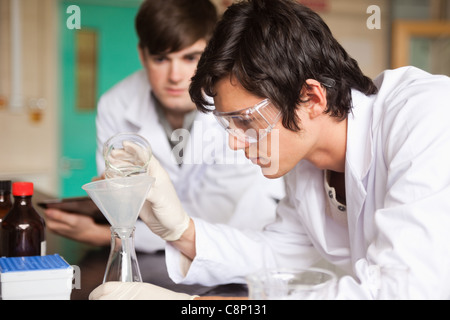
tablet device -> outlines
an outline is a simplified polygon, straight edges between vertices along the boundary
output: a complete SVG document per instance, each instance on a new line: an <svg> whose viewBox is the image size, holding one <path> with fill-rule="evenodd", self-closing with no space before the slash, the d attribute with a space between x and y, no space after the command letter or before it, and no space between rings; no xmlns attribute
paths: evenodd
<svg viewBox="0 0 450 320"><path fill-rule="evenodd" d="M75 197L71 198L55 199L50 199L39 202L38 205L43 208L53 208L70 213L87 215L92 217L95 222L103 224L108 224L108 222L97 206L90 197Z"/></svg>

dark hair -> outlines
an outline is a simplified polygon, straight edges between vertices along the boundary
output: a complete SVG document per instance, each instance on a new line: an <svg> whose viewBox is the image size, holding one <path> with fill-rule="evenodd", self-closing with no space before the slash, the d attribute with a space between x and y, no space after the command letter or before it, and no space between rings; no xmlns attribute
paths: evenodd
<svg viewBox="0 0 450 320"><path fill-rule="evenodd" d="M201 39L209 40L212 34L218 18L216 8L209 0L146 0L141 5L135 19L135 26L139 41L139 45L142 49L147 48L150 54L161 54L179 51L193 44L197 41Z"/></svg>
<svg viewBox="0 0 450 320"><path fill-rule="evenodd" d="M330 30L320 16L308 8L294 1L286 0L248 0L234 4L225 12L199 62L197 70L190 87L190 95L199 110L206 112L211 111L210 105L203 93L209 96L215 96L214 87L218 81L227 76L234 76L247 91L258 96L268 98L282 111L284 127L294 131L300 130L296 109L301 100L301 93L306 84L306 79L316 79L326 87L328 104L326 112L335 117L345 119L350 111L352 102L351 89L356 89L367 95L376 93L377 89L372 81L362 73L356 61L350 57L333 36Z"/></svg>

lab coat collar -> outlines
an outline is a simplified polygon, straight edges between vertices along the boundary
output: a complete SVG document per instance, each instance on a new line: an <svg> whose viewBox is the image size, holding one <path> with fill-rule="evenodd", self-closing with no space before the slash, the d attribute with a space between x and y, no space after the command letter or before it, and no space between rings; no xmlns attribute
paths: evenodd
<svg viewBox="0 0 450 320"><path fill-rule="evenodd" d="M213 147L215 151L214 144L216 140L223 143L224 139L215 139L214 135L220 133L225 135L225 131L221 128L219 126L216 120L211 114L207 114L200 112L196 112L194 120L190 130L190 132L188 140L184 150L183 161L181 168L187 167L191 164L209 163L213 160L207 157Z"/></svg>
<svg viewBox="0 0 450 320"><path fill-rule="evenodd" d="M372 107L374 98L365 96L365 95L353 89L352 94L353 104L354 108L348 118L346 157L346 163L345 167L346 177L346 181L350 178L353 184L359 185L367 174L372 162L373 155L372 146L371 122L372 114ZM302 160L297 166L308 167L310 171L323 171L318 169L306 160ZM309 184L304 184L303 189L299 190L300 195L310 189ZM347 193L347 198L353 197L352 191ZM304 170L302 178L308 179L304 175L308 170Z"/></svg>
<svg viewBox="0 0 450 320"><path fill-rule="evenodd" d="M142 88L137 95L135 95L133 99L128 103L134 107L132 108L128 108L127 112L125 115L125 120L129 122L134 126L140 129L144 126L144 122L147 122L148 120L147 116L149 112L149 109L155 109L150 107L151 91L150 83L149 85L145 72L141 71L139 74L140 77L146 77L145 81L141 81L138 83L145 83Z"/></svg>
<svg viewBox="0 0 450 320"><path fill-rule="evenodd" d="M360 239L361 228L357 228L360 221L360 217L367 195L367 181L366 177L372 164L374 155L373 148L372 124L373 114L373 107L375 96L367 96L355 90L352 93L353 108L351 113L348 117L347 142L346 157L345 176L347 207L347 215L350 241L349 242L352 247L352 251L355 250L360 251L357 247L363 244L355 239Z"/></svg>
<svg viewBox="0 0 450 320"><path fill-rule="evenodd" d="M346 158L346 166L345 170L350 173L357 180L362 181L367 174L371 166L373 158L373 146L372 128L373 106L375 96L367 96L360 92L352 89L352 97L353 107L351 112L348 117L347 141Z"/></svg>
<svg viewBox="0 0 450 320"><path fill-rule="evenodd" d="M173 182L176 183L179 175L180 166L178 166L166 133L163 126L160 122L155 100L149 91L148 97L145 103L142 104L146 106L146 110L142 110L142 125L140 131L139 131L142 135L152 137L152 141L150 141L154 156L157 158L169 174Z"/></svg>
<svg viewBox="0 0 450 320"><path fill-rule="evenodd" d="M357 227L360 222L360 217L367 195L365 178L368 173L373 160L372 141L372 117L374 97L368 97L358 91L352 91L353 111L348 117L347 141L345 175L347 205L348 231L335 224L329 224L325 212L326 201L323 180L324 172L305 160L300 161L297 165L296 169L289 173L286 179L296 181L304 181L305 183L296 184L295 197L301 207L302 212L316 214L303 214L304 226L311 236L311 240L316 248L335 263L343 266L351 262L347 259L351 256L347 246L352 246L352 251L360 249L355 247L364 245L359 240L361 229Z"/></svg>

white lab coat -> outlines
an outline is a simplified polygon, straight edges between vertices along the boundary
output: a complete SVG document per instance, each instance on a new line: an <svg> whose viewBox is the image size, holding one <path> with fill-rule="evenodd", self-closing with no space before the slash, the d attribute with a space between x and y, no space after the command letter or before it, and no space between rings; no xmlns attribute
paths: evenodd
<svg viewBox="0 0 450 320"><path fill-rule="evenodd" d="M150 96L151 89L145 73L142 69L123 80L102 96L99 102L96 122L97 130L97 166L99 175L104 172L104 161L102 150L104 142L116 133L123 132L136 132L143 136L150 142L153 154L167 171L173 183L184 208L189 215L216 223L222 223L237 227L260 229L266 224L275 219L276 203L274 199L281 199L284 195L284 182L280 179L272 181L263 177L259 169L246 159L242 152L238 154L228 148L226 134L211 114L198 113L191 130L189 140L184 152L184 163L180 167L177 163L163 128L159 122L154 103ZM152 251L164 248L164 242L147 228L143 222L138 221L135 233L136 250Z"/></svg>
<svg viewBox="0 0 450 320"><path fill-rule="evenodd" d="M409 267L409 298L448 299L450 295L450 78L442 76L432 76L418 69L409 67L384 72L375 80L380 93L368 97L356 91L352 92L354 108L348 119L348 135L345 170L348 228L342 226L325 214L326 195L324 191L323 172L306 161L301 161L286 177L286 196L277 208L278 220L261 232L243 232L222 226L214 226L195 218L197 255L186 274L182 274L178 263L181 255L168 244L166 257L169 273L176 282L211 284L244 281L244 276L263 267L299 267L312 265L321 257L350 272L339 280L338 297L345 299L377 299L376 266L401 265Z"/></svg>

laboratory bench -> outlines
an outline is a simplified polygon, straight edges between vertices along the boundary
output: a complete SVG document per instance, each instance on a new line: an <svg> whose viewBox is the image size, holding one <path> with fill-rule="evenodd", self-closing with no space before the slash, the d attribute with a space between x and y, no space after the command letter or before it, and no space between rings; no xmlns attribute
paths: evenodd
<svg viewBox="0 0 450 320"><path fill-rule="evenodd" d="M240 296L247 296L247 286L240 284L231 284L209 287L198 285L184 285L176 284L169 278L165 264L165 256L163 250L152 254L146 253L137 253L137 257L143 281L149 283L163 287L177 292L181 292L193 295L210 296L231 296L235 297ZM105 248L90 250L83 256L78 265L80 273L79 283L77 285L75 277L74 287L78 285L81 289L73 288L71 298L73 300L81 300L88 299L89 293L102 283L104 273L109 254L109 248Z"/></svg>
<svg viewBox="0 0 450 320"><path fill-rule="evenodd" d="M88 299L90 292L102 283L110 251L110 247L95 247L76 242L54 234L46 229L47 247L47 254L58 254L74 267L75 274L74 281L74 285L71 296L71 300L83 300ZM169 278L166 267L164 250L153 253L147 253L137 252L137 257L143 281L175 291L195 295L205 296L244 297L248 295L247 286L242 284L231 284L208 287L199 285L184 285L176 284ZM52 198L36 190L33 198L33 202L37 211L44 217L42 209L37 206L38 201Z"/></svg>

